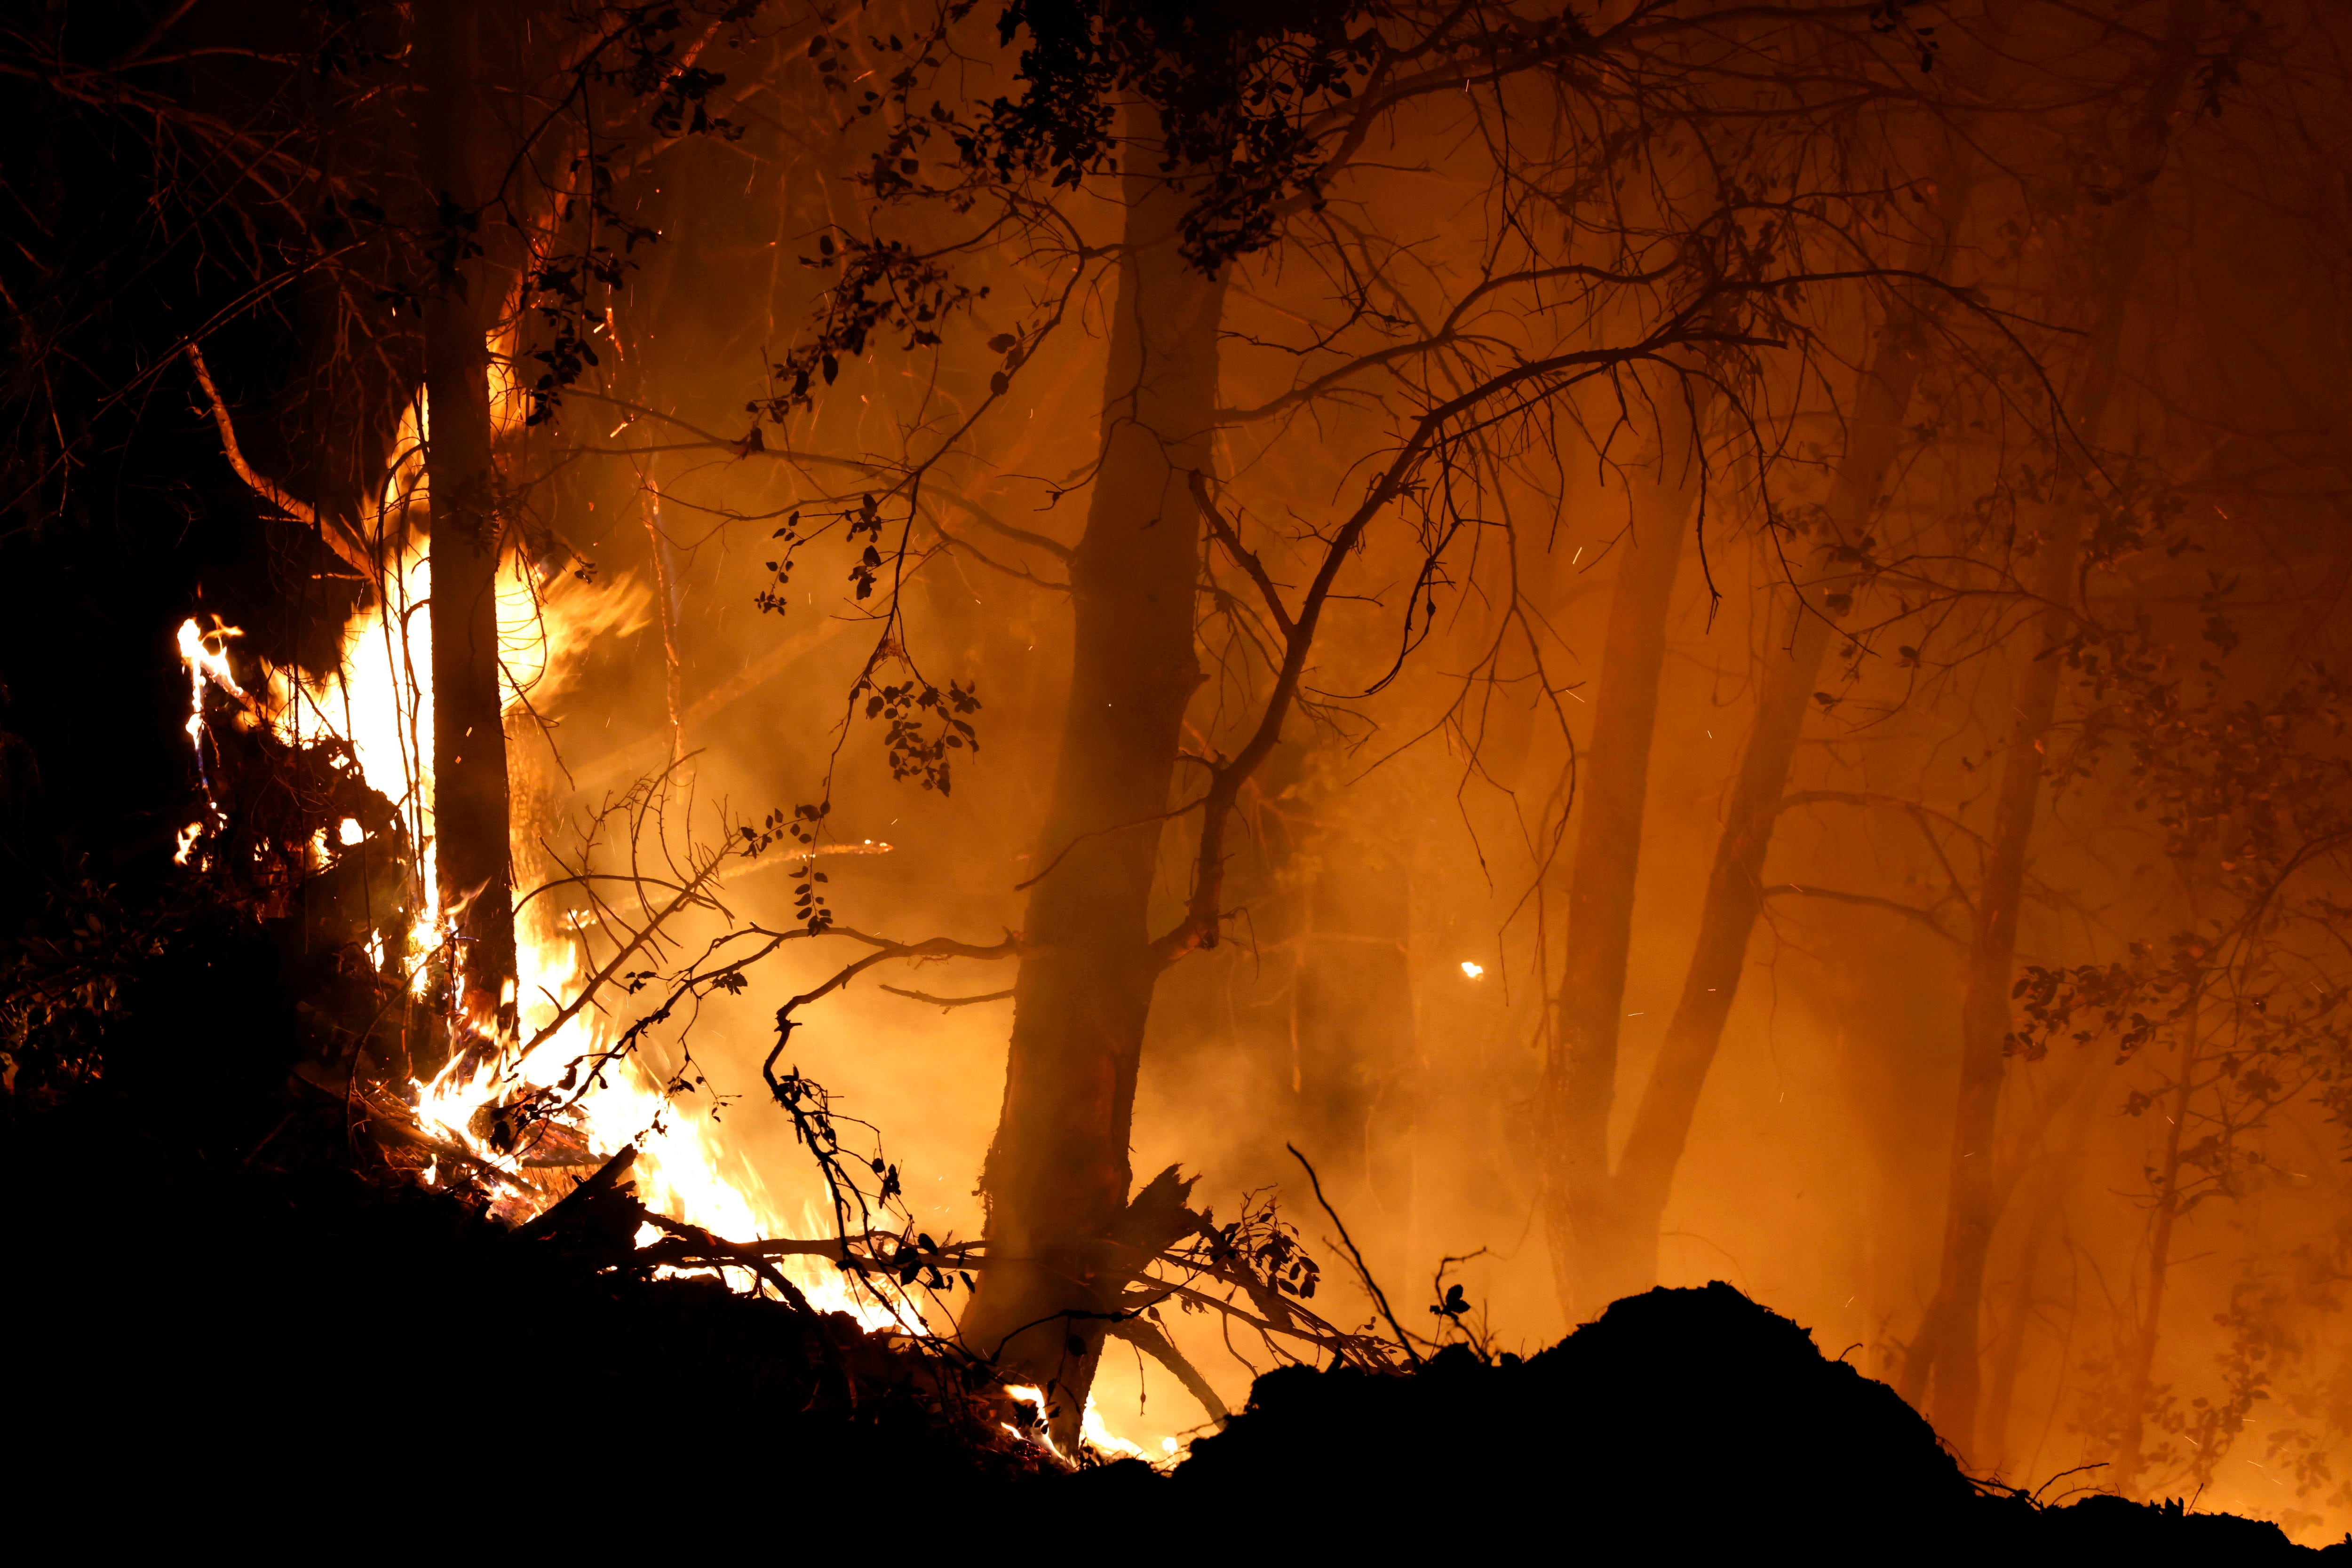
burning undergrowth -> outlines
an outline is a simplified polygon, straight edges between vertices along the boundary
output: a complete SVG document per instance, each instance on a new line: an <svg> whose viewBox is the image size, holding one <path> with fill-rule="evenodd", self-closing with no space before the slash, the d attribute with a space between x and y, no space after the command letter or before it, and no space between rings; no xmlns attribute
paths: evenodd
<svg viewBox="0 0 2352 1568"><path fill-rule="evenodd" d="M554 852L518 925L519 996L498 1019L467 1016L452 984L457 930L437 901L416 661L390 654L381 692L367 677L372 644L417 608L355 620L340 674L315 681L242 655L232 629L181 628L200 811L181 833L174 873L147 888L61 887L8 959L9 1161L59 1289L16 1300L12 1343L43 1351L27 1398L99 1446L120 1448L114 1413L132 1409L163 1443L215 1423L255 1431L282 1458L323 1427L338 1454L381 1448L386 1402L500 1434L653 1423L740 1462L807 1445L852 1469L897 1457L935 1477L1053 1474L1135 1448L1108 1437L1087 1404L1005 1377L957 1334L958 1301L989 1263L980 1244L919 1232L877 1135L786 1061L789 1005L763 1077L807 1161L798 1214L729 1143L683 1028L701 995L735 990L758 955L813 932L749 930L754 955L665 964L673 914L714 908L721 871L782 837L773 821L677 852L664 907L635 918L599 894L598 832L668 852L669 773L642 782L591 819L570 862ZM1127 1283L1115 1334L1165 1363L1215 1410L1215 1396L1156 1325L1160 1311L1228 1312L1303 1353L1384 1368L1395 1353L1308 1310L1317 1270L1265 1196L1224 1225L1192 1208L1172 1170L1139 1193L1104 1263ZM525 618L544 671L567 618ZM141 1285L123 1289L129 1246Z"/></svg>
<svg viewBox="0 0 2352 1568"><path fill-rule="evenodd" d="M1342 1332L1307 1311L1318 1270L1270 1207L1217 1225L1171 1170L1141 1189L1123 1234L1135 1253L1118 1335L1157 1355L1160 1308L1221 1311L1291 1338L1306 1360L1259 1379L1247 1409L1161 1471L1062 1436L1051 1392L1012 1388L925 1317L987 1261L982 1247L887 1229L888 1172L864 1165L817 1085L780 1072L782 1103L845 1205L826 1234L795 1239L695 1219L713 1200L692 1186L695 1109L682 1080L630 1089L640 1128L613 1135L577 1111L583 1083L635 1070L618 1037L456 1123L404 1066L395 1013L432 1017L406 977L375 972L334 868L300 858L316 835L296 818L272 837L284 873L232 877L220 861L145 909L91 888L53 910L42 988L16 987L5 1163L37 1288L10 1292L5 1333L16 1357L20 1476L110 1471L205 1481L218 1506L293 1487L404 1476L446 1491L578 1483L584 1474L653 1475L687 1496L761 1488L839 1497L878 1486L926 1500L1046 1485L1063 1513L1247 1521L1269 1541L1370 1542L1401 1529L1459 1528L1472 1516L1530 1531L1698 1549L1801 1539L1834 1551L2000 1550L2029 1560L2111 1548L2258 1562L2296 1552L2270 1525L2103 1497L2022 1492L1970 1479L1894 1391L1822 1354L1803 1330L1721 1285L1630 1298L1554 1348L1529 1357ZM355 799L332 768L283 799L341 812ZM289 747L273 755L299 783L320 760ZM281 745L243 731L257 770ZM749 1206L760 1190L740 1171L727 1189Z"/></svg>
<svg viewBox="0 0 2352 1568"><path fill-rule="evenodd" d="M931 954L815 921L776 931L731 917L718 893L731 867L775 848L814 864L806 819L779 812L695 839L681 758L583 815L562 850L546 812L515 858L532 876L517 905L514 986L492 1018L459 1003L463 929L435 874L429 695L405 644L429 612L410 558L345 630L341 667L321 679L257 661L219 624L180 629L199 812L180 831L174 875L142 891L60 880L5 975L6 1166L42 1287L9 1298L26 1430L54 1434L37 1458L255 1476L489 1465L504 1479L657 1461L707 1489L788 1476L799 1486L892 1481L922 1491L1050 1481L1066 1504L1261 1520L1283 1498L1329 1501L1339 1533L1456 1521L1467 1499L1538 1528L1593 1530L1643 1519L1663 1541L1810 1540L1857 1550L1937 1534L1979 1549L2191 1544L2245 1560L2291 1550L2272 1526L2095 1499L2064 1508L1967 1475L1909 1406L1725 1285L1632 1297L1552 1349L1526 1359L1406 1333L1352 1329L1311 1307L1321 1271L1267 1194L1221 1225L1172 1168L1141 1186L1092 1261L1111 1309L1067 1335L1073 1366L1113 1339L1160 1363L1208 1411L1207 1437L1149 1456L1106 1435L1084 1396L1006 1376L958 1321L990 1259L984 1243L919 1231L879 1138L790 1061L795 1013L879 960ZM856 941L873 955L780 1009L759 1112L791 1122L803 1191L781 1196L728 1140L688 1038L697 1009L789 941ZM643 601L624 584L593 600L521 578L506 615L509 722L519 736L593 638L633 624ZM1276 1354L1238 1418L1178 1349L1162 1312L1213 1313ZM1458 1287L1433 1310L1456 1342L1468 1312ZM721 934L681 943L674 921L714 915Z"/></svg>
<svg viewBox="0 0 2352 1568"><path fill-rule="evenodd" d="M317 719L371 701L232 660L233 637L188 626L182 638L205 812L183 837L179 876L142 896L84 883L58 890L9 973L7 1171L42 1288L10 1296L24 1431L50 1434L31 1461L259 1479L490 1466L504 1479L656 1462L698 1486L890 1484L929 1495L995 1485L1053 1483L1063 1506L1265 1521L1278 1537L1307 1530L1291 1498L1328 1504L1327 1540L1458 1521L1465 1507L1563 1533L1623 1531L1697 1545L1799 1538L1855 1552L1922 1538L2015 1552L2187 1546L2249 1562L2294 1551L2271 1525L2095 1498L2065 1507L1968 1475L1895 1392L1821 1354L1804 1331L1721 1285L1636 1297L1534 1357L1345 1328L1311 1310L1320 1271L1267 1197L1220 1225L1171 1169L1139 1190L1099 1263L1119 1284L1108 1334L1160 1361L1211 1411L1210 1436L1143 1464L1055 1388L1013 1385L956 1332L958 1301L990 1263L983 1244L918 1232L877 1138L787 1061L797 998L784 1009L765 1075L772 1113L789 1117L820 1196L796 1220L723 1138L677 1020L755 959L658 966L659 918L628 926L610 902L550 899L520 929L524 996L503 1020L469 1019L450 1000L447 925L415 846L430 842L430 796L410 744L396 776L366 764L387 750ZM1233 1419L1162 1327L1161 1312L1217 1312L1288 1358ZM688 857L673 885L704 895L725 861L780 837L772 822ZM661 831L658 779L623 798L621 831ZM1434 1307L1445 1337L1465 1337L1460 1291ZM593 842L554 879L593 888Z"/></svg>
<svg viewBox="0 0 2352 1568"><path fill-rule="evenodd" d="M313 876L264 900L218 865L150 899L91 886L55 902L39 939L14 950L8 1042L13 1092L0 1102L0 1166L17 1201L25 1281L0 1310L12 1355L18 1477L102 1472L225 1484L215 1504L292 1485L418 1476L456 1490L526 1482L577 1463L660 1457L707 1481L755 1471L819 1479L915 1473L942 1483L1061 1470L1047 1450L1012 1429L1021 1412L986 1371L894 1317L895 1284L869 1290L813 1246L796 1254L740 1245L682 1218L694 1110L646 1089L649 1120L611 1155L589 1150L594 1129L562 1108L455 1131L429 1119L427 1096L394 1078L406 986L383 983L351 936L320 951Z"/></svg>

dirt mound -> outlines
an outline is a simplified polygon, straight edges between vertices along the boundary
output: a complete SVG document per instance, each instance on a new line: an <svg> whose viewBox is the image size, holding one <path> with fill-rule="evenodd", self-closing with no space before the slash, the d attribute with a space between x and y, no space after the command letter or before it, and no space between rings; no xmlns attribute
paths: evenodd
<svg viewBox="0 0 2352 1568"><path fill-rule="evenodd" d="M1633 1542L1664 1553L1799 1543L1844 1560L1928 1561L1992 1549L2029 1561L2114 1549L2241 1563L2308 1557L2269 1523L2100 1498L2059 1510L1971 1480L1917 1414L1888 1387L1821 1354L1805 1330L1719 1282L1697 1290L1660 1290L1616 1302L1601 1318L1534 1357L1483 1361L1465 1349L1448 1349L1407 1378L1289 1368L1259 1379L1248 1407L1223 1434L1201 1440L1171 1480L1155 1480L1134 1465L1072 1481L1104 1501L1146 1506L1161 1498L1189 1516L1252 1520L1283 1538L1376 1543L1448 1535L1467 1542L1496 1531L1549 1551L1587 1552L1600 1542Z"/></svg>

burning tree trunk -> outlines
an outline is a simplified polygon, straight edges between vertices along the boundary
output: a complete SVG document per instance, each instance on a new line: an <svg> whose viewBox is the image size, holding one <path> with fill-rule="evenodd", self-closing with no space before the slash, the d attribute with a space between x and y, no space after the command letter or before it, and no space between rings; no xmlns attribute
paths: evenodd
<svg viewBox="0 0 2352 1568"><path fill-rule="evenodd" d="M501 712L496 595L502 524L492 452L485 332L500 292L478 237L485 186L477 10L461 0L424 0L415 12L419 165L428 198L437 201L437 284L423 304L428 421L425 462L432 508L430 559L434 809L437 896L453 931L453 1002L476 1027L510 1026L516 961L509 867L508 770Z"/></svg>
<svg viewBox="0 0 2352 1568"><path fill-rule="evenodd" d="M2019 910L2042 774L2044 744L2075 626L2074 603L2087 497L2079 488L2046 507L2032 591L2041 605L2039 649L2020 677L2013 704L2017 716L2004 764L1968 966L1962 1009L1962 1063L1949 1169L1949 1195L1937 1291L1906 1364L1903 1392L1916 1404L1933 1378L1932 1417L1942 1436L1964 1455L1974 1451L1980 1379L1979 1325L1987 1257L1999 1215L1992 1168L2011 1022L2010 1002ZM2114 389L2125 313L2149 224L2149 189L2162 166L2169 120L2187 84L2202 0L2174 0L2172 40L2143 101L2128 148L2131 194L2103 236L2089 273L2101 283L2086 378L2071 411L2075 429L2095 437Z"/></svg>
<svg viewBox="0 0 2352 1568"><path fill-rule="evenodd" d="M1101 455L1085 532L1070 562L1075 658L1061 748L1024 928L1004 1098L982 1179L991 1264L962 1328L967 1344L1055 1392L1061 1422L1073 1433L1123 1274L1110 1263L1108 1243L1128 1200L1129 1126L1146 1018L1161 962L1148 936L1147 910L1185 708L1198 684L1193 612L1203 524L1187 475L1207 469L1218 364L1217 333L1224 286L1179 256L1181 190L1149 169L1157 153L1139 149L1125 181L1128 207L1101 418Z"/></svg>
<svg viewBox="0 0 2352 1568"><path fill-rule="evenodd" d="M1542 1098L1546 1230L1560 1301L1571 1322L1580 1321L1607 1303L1584 1291L1587 1255L1618 1230L1607 1146L1648 772L1664 652L1667 614L1691 510L1704 478L1699 430L1684 386L1654 388L1663 416L1655 477L1636 492L1636 517L1628 524L1606 632L1591 737L1577 777L1583 799L1569 894L1565 958L1544 1071Z"/></svg>

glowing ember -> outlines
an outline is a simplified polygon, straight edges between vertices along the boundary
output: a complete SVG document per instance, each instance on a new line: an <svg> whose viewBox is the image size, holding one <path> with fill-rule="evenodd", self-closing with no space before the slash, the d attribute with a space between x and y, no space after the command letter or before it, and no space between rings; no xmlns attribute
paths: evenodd
<svg viewBox="0 0 2352 1568"><path fill-rule="evenodd" d="M1474 981L1482 977L1485 971L1482 966L1474 961L1465 960L1461 962L1459 967L1465 977Z"/></svg>
<svg viewBox="0 0 2352 1568"><path fill-rule="evenodd" d="M190 711L184 727L190 739L214 823L225 821L213 793L213 775L205 755L205 693L207 683L219 688L241 705L250 706L251 700L236 681L226 653L226 641L242 634L236 629L217 625L209 632L202 631L193 618L182 622L176 635L178 650L188 673L190 686ZM204 824L195 822L181 832L175 863L186 864Z"/></svg>

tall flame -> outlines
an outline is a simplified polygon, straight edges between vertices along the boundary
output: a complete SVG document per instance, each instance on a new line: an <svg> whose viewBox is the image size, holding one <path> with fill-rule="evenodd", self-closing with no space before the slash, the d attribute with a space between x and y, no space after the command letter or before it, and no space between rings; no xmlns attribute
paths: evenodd
<svg viewBox="0 0 2352 1568"><path fill-rule="evenodd" d="M380 528L408 541L384 566L378 598L346 624L338 669L318 681L265 665L266 689L249 693L237 680L226 651L236 629L182 624L177 643L190 678L189 735L203 769L208 685L237 704L240 723L268 722L289 745L341 740L369 787L394 804L419 853L411 873L415 910L405 952L389 952L384 932L373 934L367 950L381 969L396 963L420 994L426 984L427 959L447 935L435 883L430 588L427 552L417 529ZM480 1132L480 1112L530 1090L556 1088L574 1064L612 1046L615 1024L597 1008L581 1008L527 1054L519 1047L545 1030L588 981L574 936L556 925L551 900L535 900L517 921L519 1034L491 1054L462 1053L430 1082L409 1084L418 1126L508 1179L498 1211L517 1222L551 1206L561 1188L531 1182L528 1149L499 1148ZM811 1228L812 1213L788 1214L749 1164L721 1139L715 1120L675 1101L637 1061L612 1059L568 1098L565 1127L597 1165L635 1145L634 1181L649 1209L742 1243ZM624 578L597 593L545 598L519 561L499 573L498 601L502 689L510 726L529 699L542 703L567 687L597 639L635 632L650 609L650 591ZM870 1330L921 1330L920 1320L849 1285L843 1271L817 1259L784 1259L779 1267L819 1310L847 1312ZM422 395L404 420L378 519L400 520L425 490L422 454L427 415ZM493 416L508 424L520 419L522 401L507 360L492 349ZM1102 1453L1144 1457L1142 1448L1108 1432L1089 1399L1084 1416L1083 1440ZM362 837L358 823L347 821L314 845L320 859ZM195 821L182 831L178 860L190 864L208 824ZM437 1160L422 1174L428 1184L443 1177ZM1176 1457L1171 1437L1160 1462Z"/></svg>
<svg viewBox="0 0 2352 1568"><path fill-rule="evenodd" d="M406 540L385 562L377 600L346 624L338 668L320 680L265 665L263 690L250 693L237 679L226 650L236 630L184 622L176 638L190 683L189 735L203 770L208 685L237 704L243 723L266 722L289 744L343 741L368 786L395 805L419 853L412 873L417 911L405 952L387 952L384 932L373 933L368 949L380 966L396 963L421 990L430 955L446 936L435 880L430 584L427 549L419 531L398 526L425 490L422 451L430 416L422 395L404 415L379 510L380 535ZM737 1242L783 1233L792 1227L754 1171L719 1138L712 1119L672 1100L635 1061L614 1061L593 1075L566 1116L567 1129L599 1164L632 1144L640 1151L633 1173L643 1199L653 1210ZM610 1046L613 1026L597 1009L582 1009L526 1057L512 1040L489 1055L462 1054L430 1082L410 1084L419 1126L512 1180L500 1211L518 1220L550 1205L557 1193L528 1182L522 1151L499 1151L477 1131L478 1111L528 1089L553 1087L578 1059ZM636 631L650 607L649 591L624 578L600 591L544 597L519 560L499 573L498 598L502 697L510 723L529 700L544 703L575 680L584 653L600 638ZM572 936L555 926L544 899L527 909L517 928L520 1039L534 1039L587 979ZM908 1326L884 1306L852 1291L831 1265L790 1259L785 1270L820 1309L848 1312L873 1329ZM499 344L493 340L490 375L493 420L504 428L520 422L524 400ZM182 832L178 859L190 865L208 824L196 821ZM350 822L333 836L347 846L359 832Z"/></svg>

